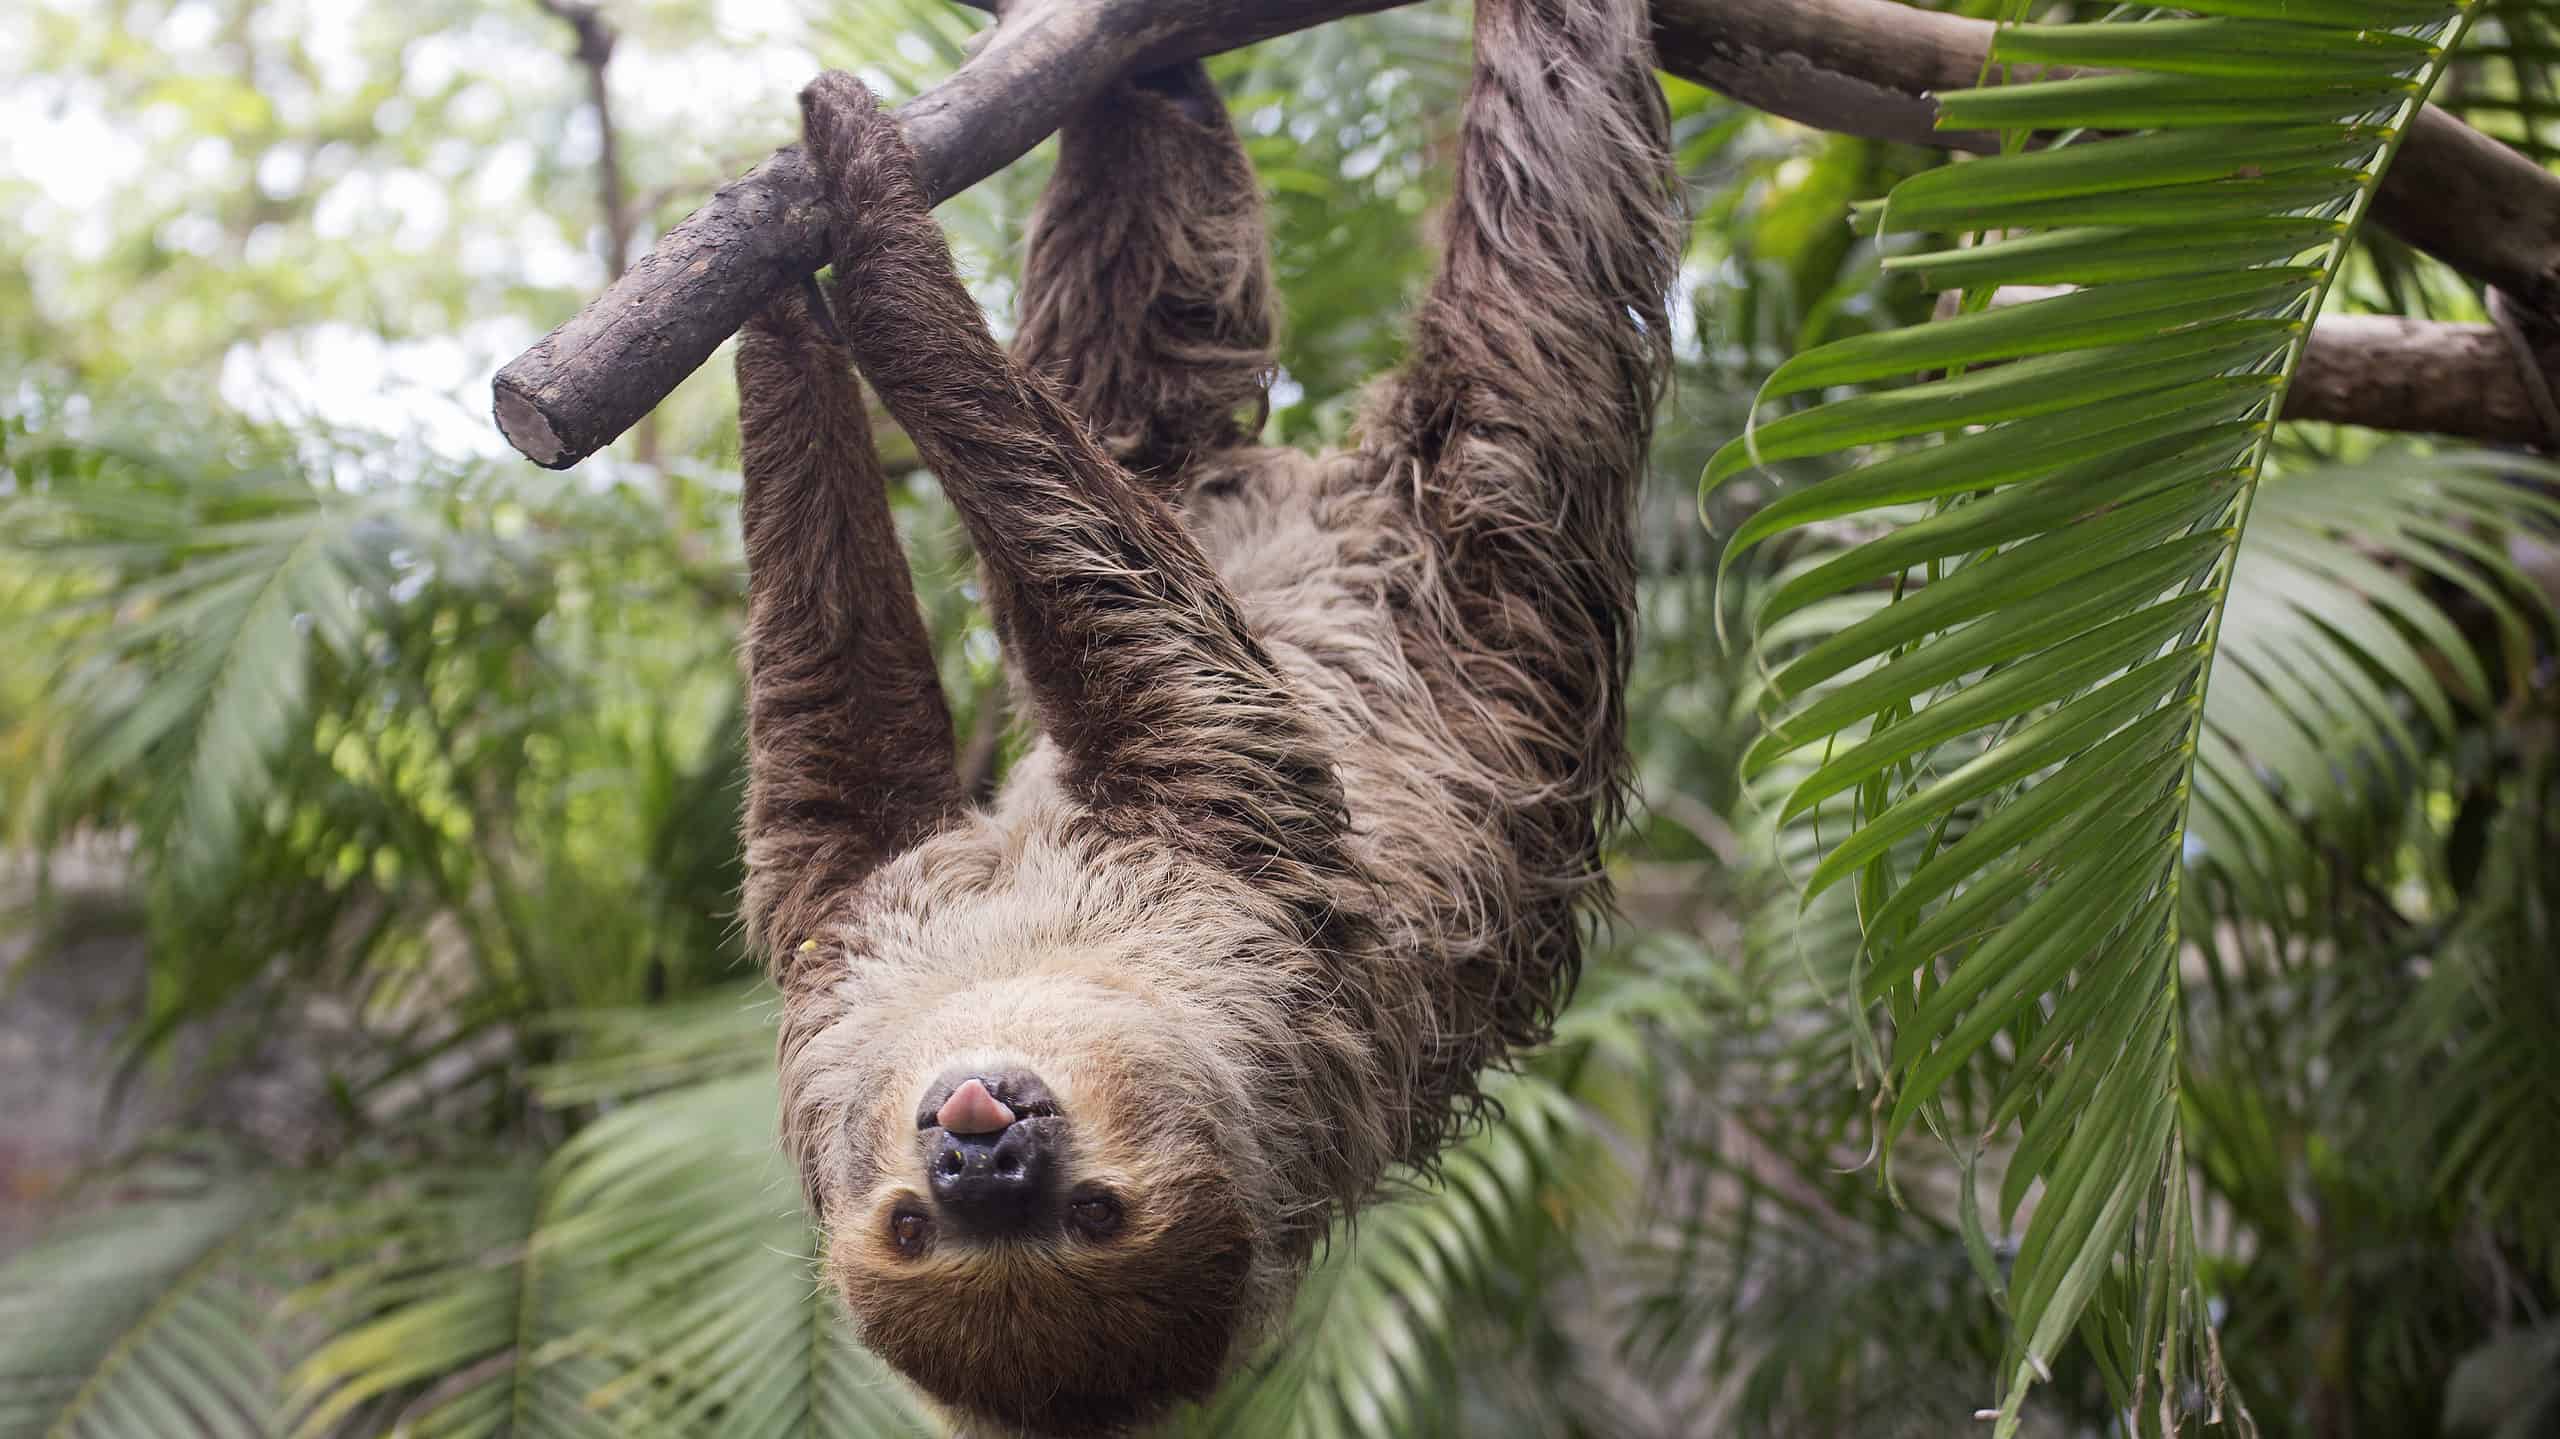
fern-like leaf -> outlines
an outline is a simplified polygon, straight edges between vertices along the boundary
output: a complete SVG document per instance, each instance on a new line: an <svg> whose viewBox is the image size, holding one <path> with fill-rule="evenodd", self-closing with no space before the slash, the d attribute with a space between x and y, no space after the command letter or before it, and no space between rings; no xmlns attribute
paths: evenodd
<svg viewBox="0 0 2560 1439"><path fill-rule="evenodd" d="M1709 485L1770 462L1942 436L1777 498L1740 528L1733 553L1815 522L1856 516L1896 522L1883 536L1797 568L1758 616L1772 658L1770 730L1748 767L1791 783L1782 815L1847 814L1804 880L1808 896L1847 885L1862 916L1860 999L1889 1020L1882 1150L1919 1120L1965 1149L2006 1148L1993 1223L2022 1227L2000 1293L2014 1326L1994 1434L2014 1434L2025 1395L2076 1332L2086 1332L2132 1424L2156 1431L2221 1402L2192 1239L2178 1124L2179 895L2198 748L2218 742L2206 719L2239 552L2276 413L2311 321L2406 125L2459 37L2469 7L2422 0L2198 0L2200 18L2003 27L1993 60L2070 69L2071 77L1941 95L1940 123L2077 139L1915 175L1860 218L1879 231L1997 232L1995 238L1895 257L1888 267L1978 298L2003 285L2066 284L2073 293L1825 346L1782 366L1762 392L1763 417L1708 465ZM1775 401L1897 379L1918 370L1941 377L1774 414ZM1817 613L1874 590L1891 597L1814 626Z"/></svg>
<svg viewBox="0 0 2560 1439"><path fill-rule="evenodd" d="M163 1439L174 1434L239 1439L273 1434L280 1383L256 1278L258 1250L269 1235L281 1187L244 1177L160 1176L147 1169L129 1177L148 1195L57 1231L0 1268L0 1435L16 1439Z"/></svg>

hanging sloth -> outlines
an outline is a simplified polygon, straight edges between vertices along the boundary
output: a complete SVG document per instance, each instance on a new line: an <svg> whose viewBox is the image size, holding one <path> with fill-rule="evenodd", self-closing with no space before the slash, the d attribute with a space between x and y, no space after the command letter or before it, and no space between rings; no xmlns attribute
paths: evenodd
<svg viewBox="0 0 2560 1439"><path fill-rule="evenodd" d="M1602 895L1599 834L1619 816L1633 592L1631 513L1669 352L1665 305L1682 239L1643 0L1481 0L1445 260L1417 318L1408 361L1369 393L1354 449L1314 458L1254 442L1271 368L1271 288L1258 188L1214 91L1196 63L1124 84L1070 123L1028 250L1019 339L1008 357L958 281L897 129L856 80L828 73L802 94L806 146L839 218L829 316L794 294L750 323L738 352L750 598L746 924L782 984L782 1127L860 1337L966 1426L1061 1437L1123 1432L1210 1391L1282 1314L1328 1225L1368 1200L1391 1165L1425 1165L1479 1105L1479 1074L1542 1040L1579 966L1579 910ZM947 712L850 367L903 426L966 524L1037 741L987 806L963 796Z"/></svg>

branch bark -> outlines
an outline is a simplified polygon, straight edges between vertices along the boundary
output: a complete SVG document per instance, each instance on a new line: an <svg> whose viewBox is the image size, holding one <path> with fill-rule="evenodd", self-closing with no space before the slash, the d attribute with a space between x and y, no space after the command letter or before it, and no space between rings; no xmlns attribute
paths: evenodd
<svg viewBox="0 0 2560 1439"><path fill-rule="evenodd" d="M2560 440L2545 423L2530 386L2546 383L2539 376L2560 374L2560 343L2540 342L2531 347L2540 372L2530 377L2514 348L2493 326L2441 323L2393 316L2345 315L2318 319L2286 399L2283 418L2328 421L2386 429L2444 434L2487 443L2549 449Z"/></svg>
<svg viewBox="0 0 2560 1439"><path fill-rule="evenodd" d="M1998 148L1992 131L1936 131L1930 94L1981 84L1995 27L1990 21L1913 8L1890 0L1653 0L1655 38L1663 67L1747 105L1824 130L1982 154ZM2478 281L2504 291L2530 313L2560 322L2560 176L2431 104L2421 110L2375 198L2374 217L2386 230Z"/></svg>
<svg viewBox="0 0 2560 1439"><path fill-rule="evenodd" d="M2518 324L2513 338L2491 325L2445 323L2392 316L2342 315L2317 319L2285 401L2281 418L2454 436L2485 443L2550 449L2560 442L2535 391L2560 372L2560 335ZM2066 286L2022 286L2001 289L1990 302L2001 308L2062 294ZM1953 310L1943 297L1941 318Z"/></svg>
<svg viewBox="0 0 2560 1439"><path fill-rule="evenodd" d="M599 153L597 159L600 221L604 228L603 253L609 284L620 282L629 269L633 227L627 187L620 163L618 132L612 109L608 73L618 36L593 0L536 0L538 7L570 27L575 43L574 55L584 71L589 102L597 120ZM655 413L640 416L633 429L635 459L654 470L659 464Z"/></svg>
<svg viewBox="0 0 2560 1439"><path fill-rule="evenodd" d="M787 147L718 192L602 296L498 373L494 388L498 427L527 458L556 469L576 464L647 413L771 295L823 264L830 217L797 146ZM1006 20L968 65L897 112L936 204L1026 153L1078 106L1121 76L1239 46L1348 15L1392 8L1406 0L1116 0L1107 6L1054 0L1005 0ZM1879 0L1652 0L1664 67L1759 109L1843 133L1972 150L1990 147L1986 134L1932 130L1928 91L1973 85L1986 58L1991 24ZM2509 294L2532 313L2560 316L2560 178L2431 107L2413 128L2377 200L2376 218L2424 250Z"/></svg>
<svg viewBox="0 0 2560 1439"><path fill-rule="evenodd" d="M512 445L539 465L566 469L609 442L650 410L776 292L825 264L830 217L813 170L793 144L719 190L603 295L500 371L494 384L496 423ZM939 204L1026 153L1082 105L1120 77L1237 47L1337 18L1389 8L1406 0L1116 0L1110 5L1008 0L1004 21L967 65L896 112L931 202Z"/></svg>
<svg viewBox="0 0 2560 1439"><path fill-rule="evenodd" d="M1868 138L1984 153L1998 148L1991 132L1936 130L1930 92L1975 86L1986 62L1990 23L1878 0L1653 0L1653 33L1662 68L1756 109L1820 129Z"/></svg>

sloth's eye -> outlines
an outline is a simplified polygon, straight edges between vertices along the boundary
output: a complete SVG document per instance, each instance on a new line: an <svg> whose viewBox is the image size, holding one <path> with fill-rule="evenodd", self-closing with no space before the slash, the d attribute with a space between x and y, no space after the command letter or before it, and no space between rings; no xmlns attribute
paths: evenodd
<svg viewBox="0 0 2560 1439"><path fill-rule="evenodd" d="M909 1255L920 1253L930 1236L931 1222L928 1216L917 1210L901 1209L893 1215L890 1231L893 1242L902 1253Z"/></svg>
<svg viewBox="0 0 2560 1439"><path fill-rule="evenodd" d="M1123 1216L1120 1204L1108 1195L1095 1195L1076 1200L1070 1206L1070 1217L1077 1230L1089 1238L1098 1239L1108 1238L1120 1229Z"/></svg>

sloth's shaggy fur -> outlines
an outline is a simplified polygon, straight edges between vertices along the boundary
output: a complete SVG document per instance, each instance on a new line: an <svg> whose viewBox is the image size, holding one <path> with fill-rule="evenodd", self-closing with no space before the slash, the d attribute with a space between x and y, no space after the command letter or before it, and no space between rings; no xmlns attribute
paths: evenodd
<svg viewBox="0 0 2560 1439"><path fill-rule="evenodd" d="M964 1421L1037 1434L1115 1433L1210 1389L1280 1314L1329 1222L1367 1200L1392 1164L1425 1165L1479 1104L1478 1075L1543 1038L1580 962L1578 908L1600 896L1599 832L1618 816L1633 580L1629 518L1668 352L1665 304L1681 238L1642 0L1483 0L1444 265L1419 315L1409 362L1370 393L1355 449L1317 459L1249 443L1270 360L1270 285L1255 181L1198 66L1121 87L1071 124L1031 244L1016 354L995 346L922 202L904 142L856 81L829 74L803 92L806 141L842 223L831 308L853 359L944 486L982 558L989 600L1039 738L990 807L970 808L955 777L951 728L844 354L796 296L758 318L739 347L751 608L747 923L783 983L783 1131L829 1239L827 1264L869 1343ZM916 1239L894 1216L929 1215L918 1102L952 1071L1031 1070L1056 1097L1074 1191L1110 1195L1126 1222L1108 1238Z"/></svg>

